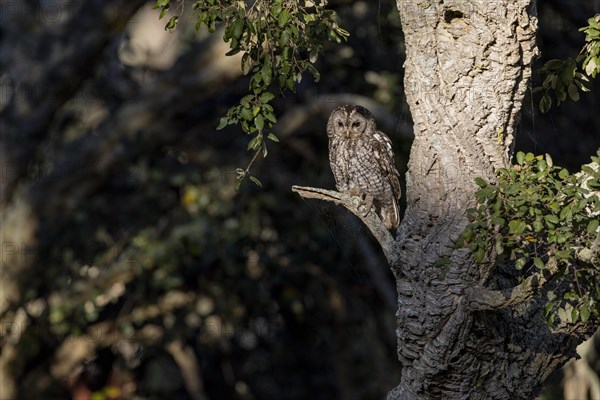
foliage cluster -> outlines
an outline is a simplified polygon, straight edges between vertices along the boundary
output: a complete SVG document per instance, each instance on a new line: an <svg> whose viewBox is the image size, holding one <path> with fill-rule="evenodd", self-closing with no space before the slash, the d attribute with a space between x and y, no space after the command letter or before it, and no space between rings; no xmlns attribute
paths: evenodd
<svg viewBox="0 0 600 400"><path fill-rule="evenodd" d="M541 71L545 76L542 86L544 93L540 102L540 110L545 113L552 107L552 94L554 94L556 105L560 105L568 97L575 102L579 100L579 90L588 93L590 89L586 86L589 82L588 76L594 78L600 71L600 14L598 14L588 20L588 25L578 30L586 34L585 39L586 43L580 53L575 59L571 58L564 60L553 59L545 63L544 67Z"/></svg>
<svg viewBox="0 0 600 400"><path fill-rule="evenodd" d="M594 78L600 71L600 14L598 14L588 20L588 26L582 28L579 30L585 32L586 36L585 40L586 44L582 52L585 57L583 60L582 66L586 73Z"/></svg>
<svg viewBox="0 0 600 400"><path fill-rule="evenodd" d="M337 25L335 11L326 9L327 1L256 0L250 5L242 1L220 0L195 1L193 7L197 30L205 24L210 32L214 32L220 23L224 26L224 41L229 43L231 49L226 55L242 54L241 67L244 74L251 75L248 95L242 98L239 105L231 107L221 120L217 129L221 129L230 124L239 124L244 132L255 137L248 143L248 150L253 150L255 155L246 169L237 168L237 187L247 175L254 182L260 185L259 180L250 174L250 167L260 152L265 158L267 154L267 139L278 141L277 137L269 131L277 120L270 102L275 96L276 89L282 92L288 89L295 92L295 84L300 83L305 72L311 73L315 80L319 80L319 73L314 65L325 43L331 41L339 43L347 38L349 33ZM170 7L171 0L156 0L154 8L161 8L160 18L165 16ZM166 29L173 29L177 24L178 16L173 16L166 25Z"/></svg>
<svg viewBox="0 0 600 400"><path fill-rule="evenodd" d="M582 173L570 174L566 169L554 166L551 157L518 152L516 158L517 164L507 169L500 169L497 173L497 182L491 183L477 177L476 183L480 187L476 193L478 206L468 210L469 223L463 237L477 262L496 259L496 263L511 262L528 277L536 273L545 278L569 277L561 281L567 286L562 299L550 292L546 311L548 322L552 324L556 315L564 322L576 323L580 318L584 323L593 312L598 312L600 299L600 264L598 255L600 251L600 198L597 194L600 187L600 150L597 156L592 158L596 165L596 169L588 165L582 167Z"/></svg>

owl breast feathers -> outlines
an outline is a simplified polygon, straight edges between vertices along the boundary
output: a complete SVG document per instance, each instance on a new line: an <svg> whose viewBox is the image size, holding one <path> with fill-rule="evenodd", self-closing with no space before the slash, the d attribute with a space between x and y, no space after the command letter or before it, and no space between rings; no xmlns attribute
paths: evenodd
<svg viewBox="0 0 600 400"><path fill-rule="evenodd" d="M399 174L395 167L391 141L385 134L377 130L374 116L366 109L359 106L344 105L338 107L331 113L327 125L327 132L329 139L329 155L331 168L336 182L336 189L341 192L362 193L372 196L376 211L388 229L394 229L398 227L400 220L398 202L401 195L401 191L398 178Z"/></svg>

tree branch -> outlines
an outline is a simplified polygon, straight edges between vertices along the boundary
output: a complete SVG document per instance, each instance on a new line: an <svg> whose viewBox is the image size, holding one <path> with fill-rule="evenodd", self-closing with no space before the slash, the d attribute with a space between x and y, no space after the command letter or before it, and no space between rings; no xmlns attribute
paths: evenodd
<svg viewBox="0 0 600 400"><path fill-rule="evenodd" d="M501 290L497 290L489 289L479 285L466 288L464 293L469 309L473 311L492 310L498 310L519 304L531 298L536 289L542 286L548 280L540 273L536 273L528 278L520 284L512 288Z"/></svg>
<svg viewBox="0 0 600 400"><path fill-rule="evenodd" d="M343 206L362 220L379 243L388 261L389 265L395 265L398 260L398 253L395 248L396 244L392 235L381 221L377 214L369 210L366 214L360 209L360 197L354 196L339 192L320 188L297 186L292 186L292 190L304 198L312 198L332 202Z"/></svg>

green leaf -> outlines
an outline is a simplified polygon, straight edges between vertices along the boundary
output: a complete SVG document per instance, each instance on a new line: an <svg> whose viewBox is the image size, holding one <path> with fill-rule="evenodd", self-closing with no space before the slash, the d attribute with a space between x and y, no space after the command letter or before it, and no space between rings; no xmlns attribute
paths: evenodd
<svg viewBox="0 0 600 400"><path fill-rule="evenodd" d="M522 270L526 263L526 258L520 258L516 260L515 264L515 268L518 270Z"/></svg>
<svg viewBox="0 0 600 400"><path fill-rule="evenodd" d="M268 154L268 152L266 144L263 140L263 147L262 145L263 154L263 158L266 158Z"/></svg>
<svg viewBox="0 0 600 400"><path fill-rule="evenodd" d="M260 135L255 136L249 143L247 147L247 150L256 150L262 143L262 135L258 134Z"/></svg>
<svg viewBox="0 0 600 400"><path fill-rule="evenodd" d="M506 222L504 218L497 216L495 217L493 217L491 221L493 225L498 226L504 226Z"/></svg>
<svg viewBox="0 0 600 400"><path fill-rule="evenodd" d="M545 309L545 315L546 317L550 314L553 309L555 305L555 302L550 302L546 304Z"/></svg>
<svg viewBox="0 0 600 400"><path fill-rule="evenodd" d="M281 13L282 9L282 3L280 0L276 0L278 1L275 1L271 9L273 15L278 15Z"/></svg>
<svg viewBox="0 0 600 400"><path fill-rule="evenodd" d="M537 233L541 232L544 226L543 225L541 218L540 219L539 217L535 219L532 225L535 232Z"/></svg>
<svg viewBox="0 0 600 400"><path fill-rule="evenodd" d="M541 160L537 162L537 166L538 170L543 172L547 170L547 165L545 161L543 160Z"/></svg>
<svg viewBox="0 0 600 400"><path fill-rule="evenodd" d="M290 15L288 11L286 10L282 10L278 17L277 21L279 26L282 27L289 21L290 17Z"/></svg>
<svg viewBox="0 0 600 400"><path fill-rule="evenodd" d="M527 226L525 222L522 220L519 219L515 220L511 220L509 223L509 233L517 235L519 235L523 233Z"/></svg>
<svg viewBox="0 0 600 400"><path fill-rule="evenodd" d="M265 118L273 124L277 122L277 120L273 113L271 112L265 112L264 115Z"/></svg>
<svg viewBox="0 0 600 400"><path fill-rule="evenodd" d="M253 114L251 109L247 107L243 107L240 112L243 119L247 121L251 121L253 118Z"/></svg>
<svg viewBox="0 0 600 400"><path fill-rule="evenodd" d="M595 220L590 220L587 226L587 232L591 234L592 234L596 232L600 224L600 221L597 219L593 219Z"/></svg>
<svg viewBox="0 0 600 400"><path fill-rule="evenodd" d="M559 220L559 219L556 215L550 214L544 216L545 221L550 224L558 224Z"/></svg>
<svg viewBox="0 0 600 400"><path fill-rule="evenodd" d="M580 297L576 294L572 292L566 292L563 297L568 300L578 300L579 298Z"/></svg>
<svg viewBox="0 0 600 400"><path fill-rule="evenodd" d="M516 157L517 162L519 165L523 165L525 159L525 155L522 151L518 151L520 152L517 152Z"/></svg>
<svg viewBox="0 0 600 400"><path fill-rule="evenodd" d="M261 70L261 75L263 80L265 84L265 86L269 86L271 82L272 76L272 70L270 64L265 64Z"/></svg>
<svg viewBox="0 0 600 400"><path fill-rule="evenodd" d="M231 29L232 37L238 40L240 39L244 31L245 24L245 20L246 19L240 18L238 19L237 19L232 22Z"/></svg>
<svg viewBox="0 0 600 400"><path fill-rule="evenodd" d="M574 84L570 84L568 88L568 93L571 100L576 102L578 101L580 97L576 86Z"/></svg>
<svg viewBox="0 0 600 400"><path fill-rule="evenodd" d="M264 121L263 116L259 114L254 119L254 124L257 129L257 130L261 131L264 127Z"/></svg>
<svg viewBox="0 0 600 400"><path fill-rule="evenodd" d="M234 55L238 53L242 50L240 47L237 47L229 51L224 55L229 56L230 56Z"/></svg>
<svg viewBox="0 0 600 400"><path fill-rule="evenodd" d="M584 304L581 309L580 312L581 320L584 324L585 323L589 320L590 314L590 312L588 306Z"/></svg>
<svg viewBox="0 0 600 400"><path fill-rule="evenodd" d="M560 220L564 220L569 221L572 219L572 214L573 212L570 206L562 209L559 215Z"/></svg>
<svg viewBox="0 0 600 400"><path fill-rule="evenodd" d="M159 19L162 19L166 14L169 10L169 5L167 5L169 4L165 5L161 11L160 16L159 14Z"/></svg>
<svg viewBox="0 0 600 400"><path fill-rule="evenodd" d="M585 71L587 75L592 76L595 71L600 68L600 65L599 58L595 57L593 57L588 60L586 65L585 66Z"/></svg>
<svg viewBox="0 0 600 400"><path fill-rule="evenodd" d="M469 242L471 242L475 235L474 230L473 231L472 227L468 226L466 230L464 231L463 236L464 241L468 243Z"/></svg>
<svg viewBox="0 0 600 400"><path fill-rule="evenodd" d="M259 98L261 103L267 103L272 100L275 96L273 93L269 92L263 92Z"/></svg>
<svg viewBox="0 0 600 400"><path fill-rule="evenodd" d="M275 134L271 133L270 132L267 136L267 138L275 142L279 142L279 140Z"/></svg>
<svg viewBox="0 0 600 400"><path fill-rule="evenodd" d="M578 80L574 80L575 85L579 88L578 89L582 91L583 92L590 92L591 90L582 82ZM584 81L588 79L587 77L583 76L582 80L584 80Z"/></svg>
<svg viewBox="0 0 600 400"><path fill-rule="evenodd" d="M170 5L169 4L170 0L156 0L156 1L153 6L152 9L156 9Z"/></svg>
<svg viewBox="0 0 600 400"><path fill-rule="evenodd" d="M219 124L216 129L219 130L223 129L224 127L228 125L229 121L229 118L227 117L221 117L220 120Z"/></svg>
<svg viewBox="0 0 600 400"><path fill-rule="evenodd" d="M571 236L563 232L557 232L556 237L556 242L559 244L564 244L567 240Z"/></svg>
<svg viewBox="0 0 600 400"><path fill-rule="evenodd" d="M568 170L564 169L561 169L559 173L559 177L564 180L568 178L569 177L569 173Z"/></svg>
<svg viewBox="0 0 600 400"><path fill-rule="evenodd" d="M581 167L582 171L586 173L586 174L590 176L594 176L596 172L595 171L595 170L590 167L591 166L585 165Z"/></svg>
<svg viewBox="0 0 600 400"><path fill-rule="evenodd" d="M251 101L254 99L254 95L250 94L245 96L240 100L240 104L245 105L243 106L249 105L250 101Z"/></svg>
<svg viewBox="0 0 600 400"><path fill-rule="evenodd" d="M259 179L254 176L250 175L249 177L251 181L257 185L257 186L262 187L262 184Z"/></svg>
<svg viewBox="0 0 600 400"><path fill-rule="evenodd" d="M178 16L175 16L171 17L165 27L165 30L172 30L176 27L178 20Z"/></svg>
<svg viewBox="0 0 600 400"><path fill-rule="evenodd" d="M571 321L573 324L577 323L577 322L579 318L579 311L575 308L574 307L571 313Z"/></svg>
<svg viewBox="0 0 600 400"><path fill-rule="evenodd" d="M552 105L552 101L551 97L546 94L541 98L539 106L541 112L544 113L548 112Z"/></svg>
<svg viewBox="0 0 600 400"><path fill-rule="evenodd" d="M472 253L475 260L479 263L482 261L485 255L485 251L481 248L477 248L477 250L476 250Z"/></svg>
<svg viewBox="0 0 600 400"><path fill-rule="evenodd" d="M479 187L483 188L487 186L487 182L482 178L481 177L477 177L475 178L475 182Z"/></svg>
<svg viewBox="0 0 600 400"><path fill-rule="evenodd" d="M304 21L307 23L313 22L316 19L310 14L305 14L307 13L303 14Z"/></svg>
<svg viewBox="0 0 600 400"><path fill-rule="evenodd" d="M284 47L287 45L289 45L290 37L290 33L289 29L286 29L282 31L279 38L279 46L283 48Z"/></svg>
<svg viewBox="0 0 600 400"><path fill-rule="evenodd" d="M536 267L540 269L544 269L545 265L543 261L539 258L537 257L533 259L533 262Z"/></svg>

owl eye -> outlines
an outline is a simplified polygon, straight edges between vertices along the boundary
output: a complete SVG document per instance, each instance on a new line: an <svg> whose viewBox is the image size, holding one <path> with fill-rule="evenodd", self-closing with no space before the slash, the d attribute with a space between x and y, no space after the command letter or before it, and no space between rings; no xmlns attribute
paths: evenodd
<svg viewBox="0 0 600 400"><path fill-rule="evenodd" d="M358 128L361 124L359 121L355 121L352 123L352 127L354 128Z"/></svg>
<svg viewBox="0 0 600 400"><path fill-rule="evenodd" d="M339 128L343 127L343 122L342 121L338 121L337 123L338 127L341 127Z"/></svg>

